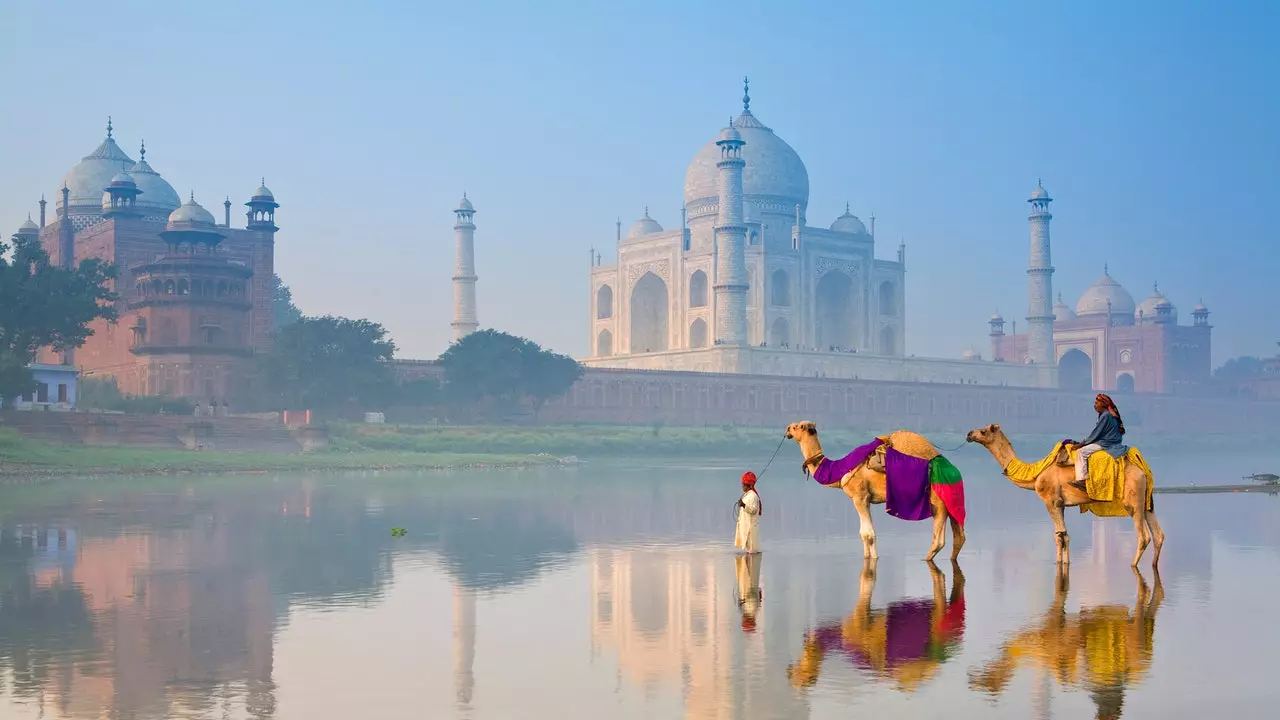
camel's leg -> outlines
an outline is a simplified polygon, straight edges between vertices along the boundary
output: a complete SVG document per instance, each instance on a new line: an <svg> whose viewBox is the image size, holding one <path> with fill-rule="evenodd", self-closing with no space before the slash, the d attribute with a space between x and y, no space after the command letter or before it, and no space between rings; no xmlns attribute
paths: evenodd
<svg viewBox="0 0 1280 720"><path fill-rule="evenodd" d="M954 516L949 516L952 533L952 548L951 559L953 563L957 560L959 554L966 541L966 535L963 527Z"/></svg>
<svg viewBox="0 0 1280 720"><path fill-rule="evenodd" d="M864 558L878 559L878 551L876 545L877 538L870 510L870 496L868 491L864 489L854 499L854 504L860 519L860 535L864 548Z"/></svg>
<svg viewBox="0 0 1280 720"><path fill-rule="evenodd" d="M1069 551L1069 537L1065 523L1063 505L1060 499L1055 497L1045 499L1046 506L1054 526L1057 551L1056 560L1058 564L1069 564L1070 560Z"/></svg>
<svg viewBox="0 0 1280 720"><path fill-rule="evenodd" d="M1132 515L1135 525L1135 530L1137 537L1137 548L1131 566L1136 569L1144 552L1151 542L1151 535L1147 525L1147 514L1145 510L1145 496L1133 507Z"/></svg>
<svg viewBox="0 0 1280 720"><path fill-rule="evenodd" d="M932 564L935 556L945 546L945 531L948 514L943 506L939 503L934 509L933 524L933 533L931 546L925 560Z"/></svg>
<svg viewBox="0 0 1280 720"><path fill-rule="evenodd" d="M1151 534L1153 542L1153 558L1152 565L1153 569L1157 567L1165 537L1154 510L1154 502L1152 509L1146 513L1146 523Z"/></svg>

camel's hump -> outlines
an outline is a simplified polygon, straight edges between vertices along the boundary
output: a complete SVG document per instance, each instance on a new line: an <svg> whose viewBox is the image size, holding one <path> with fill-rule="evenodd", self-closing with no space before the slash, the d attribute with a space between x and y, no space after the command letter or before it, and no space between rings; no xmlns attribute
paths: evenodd
<svg viewBox="0 0 1280 720"><path fill-rule="evenodd" d="M925 460L931 460L941 454L934 445L924 437L916 433L905 430L897 430L889 435L887 439L890 445L901 453Z"/></svg>

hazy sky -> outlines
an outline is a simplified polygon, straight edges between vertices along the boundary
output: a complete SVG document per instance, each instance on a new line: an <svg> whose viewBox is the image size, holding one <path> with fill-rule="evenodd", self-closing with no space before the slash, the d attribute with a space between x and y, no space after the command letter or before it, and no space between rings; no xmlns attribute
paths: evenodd
<svg viewBox="0 0 1280 720"><path fill-rule="evenodd" d="M1054 286L1071 305L1109 262L1112 274L1141 302L1156 280L1185 317L1201 296L1213 312L1215 364L1238 354L1273 354L1280 335L1276 201L1280 176L1280 4L1264 2L994 3L892 2L644 2L621 7L583 2L362 3L152 2L4 3L0 10L0 158L0 230L8 237L45 192L51 202L63 174L101 141L107 116L114 116L116 139L133 157L145 137L149 161L184 197L190 192L221 219L221 200L230 193L241 226L243 203L263 175L279 201L276 267L305 313L366 317L386 324L405 357L434 358L450 340L453 209L464 188L476 205L479 322L575 355L588 351L588 247L612 254L616 216L629 225L646 207L665 227L678 225L685 167L741 105L741 77L752 77L752 111L798 151L810 173L809 223L826 227L849 203L861 218L876 213L880 257L891 258L899 237L907 241L907 351L954 358L970 343L988 355L986 318L997 308L1023 328L1026 311L1027 196L1040 176L1053 196Z"/></svg>

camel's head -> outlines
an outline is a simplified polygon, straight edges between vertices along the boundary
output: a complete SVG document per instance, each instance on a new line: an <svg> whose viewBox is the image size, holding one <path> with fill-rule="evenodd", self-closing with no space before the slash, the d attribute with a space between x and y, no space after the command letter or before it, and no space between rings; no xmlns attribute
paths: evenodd
<svg viewBox="0 0 1280 720"><path fill-rule="evenodd" d="M984 446L989 446L1002 432L999 424L990 424L990 425L972 430L966 435L966 442L974 442Z"/></svg>
<svg viewBox="0 0 1280 720"><path fill-rule="evenodd" d="M815 423L811 421L801 421L790 424L787 428L784 436L788 439L793 439L799 442L810 437L817 437L818 431Z"/></svg>

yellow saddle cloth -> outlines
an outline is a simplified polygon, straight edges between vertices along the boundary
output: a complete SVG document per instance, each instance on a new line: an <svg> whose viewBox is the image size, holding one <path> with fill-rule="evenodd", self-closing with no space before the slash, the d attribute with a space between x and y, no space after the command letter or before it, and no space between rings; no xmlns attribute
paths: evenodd
<svg viewBox="0 0 1280 720"><path fill-rule="evenodd" d="M1153 510L1154 477L1141 452L1135 447L1130 447L1124 456L1115 458L1105 451L1097 451L1089 457L1086 485L1087 493L1092 502L1080 506L1081 512L1092 512L1096 515L1106 517L1123 517L1128 515L1122 503L1125 471L1130 462L1143 472L1148 479L1146 491L1146 510ZM1013 460L1004 471L1013 480L1030 481L1054 464L1062 448L1062 443L1058 443L1046 457L1034 464ZM1070 460L1074 464L1076 453L1074 448L1068 452Z"/></svg>

